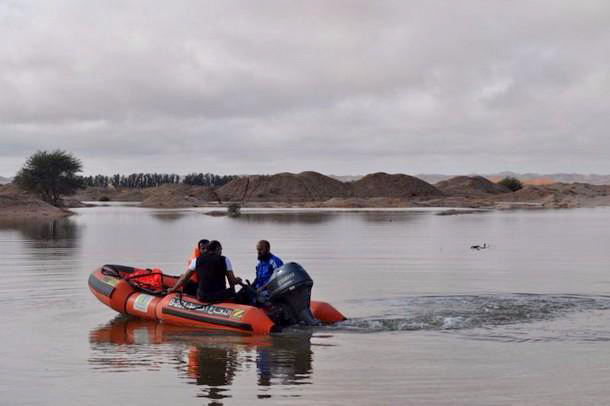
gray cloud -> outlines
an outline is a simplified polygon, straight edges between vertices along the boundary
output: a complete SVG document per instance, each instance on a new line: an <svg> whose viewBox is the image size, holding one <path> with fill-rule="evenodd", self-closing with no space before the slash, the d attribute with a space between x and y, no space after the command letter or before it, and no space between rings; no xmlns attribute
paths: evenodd
<svg viewBox="0 0 610 406"><path fill-rule="evenodd" d="M550 1L517 2L449 1L413 2L318 1L297 3L274 1L220 2L42 2L0 2L0 166L0 175L10 175L37 149L65 148L81 157L87 173L101 173L141 171L244 173L313 170L329 173L363 173L380 170L409 173L434 172L547 171L610 172L608 129L610 125L610 3L604 1L564 2Z"/></svg>

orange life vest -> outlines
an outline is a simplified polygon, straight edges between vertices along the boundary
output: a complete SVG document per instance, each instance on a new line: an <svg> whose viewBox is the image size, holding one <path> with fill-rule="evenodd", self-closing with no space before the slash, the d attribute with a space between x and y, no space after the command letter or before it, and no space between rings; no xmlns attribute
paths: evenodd
<svg viewBox="0 0 610 406"><path fill-rule="evenodd" d="M136 285L151 291L160 291L163 287L162 273L160 269L156 268L154 269L138 270L133 272L125 278L127 280Z"/></svg>
<svg viewBox="0 0 610 406"><path fill-rule="evenodd" d="M194 247L191 257L188 261L188 265L186 266L189 266L193 259L197 259L200 256L201 252L200 252L198 244ZM198 284L198 280L197 273L195 272L194 271L190 278L190 281L194 283Z"/></svg>

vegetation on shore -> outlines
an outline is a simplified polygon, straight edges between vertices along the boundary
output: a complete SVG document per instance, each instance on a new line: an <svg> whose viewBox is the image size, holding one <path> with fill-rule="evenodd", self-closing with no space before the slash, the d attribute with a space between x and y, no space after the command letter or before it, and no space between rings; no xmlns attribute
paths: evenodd
<svg viewBox="0 0 610 406"><path fill-rule="evenodd" d="M235 203L232 203L228 205L227 210L227 214L232 217L236 217L240 215L241 214L240 209L241 211L241 207L239 204Z"/></svg>
<svg viewBox="0 0 610 406"><path fill-rule="evenodd" d="M82 162L66 151L60 150L49 151L39 151L28 158L25 164L19 171L14 179L14 183L24 190L32 193L38 196L44 201L56 207L60 205L62 196L69 196L74 194L78 189L83 187L83 182L78 173L82 171Z"/></svg>
<svg viewBox="0 0 610 406"><path fill-rule="evenodd" d="M512 191L514 192L523 188L523 186L522 182L518 179L514 177L505 177L497 183L506 187Z"/></svg>
<svg viewBox="0 0 610 406"><path fill-rule="evenodd" d="M187 206L198 205L203 201L218 200L212 191L202 193L188 188L200 186L209 188L220 187L236 178L236 176L224 176L207 173L194 173L181 177L176 174L142 173L135 173L127 175L116 174L112 176L99 175L83 177L79 175L83 167L81 161L70 153L59 149L52 151L38 151L27 159L24 165L18 172L12 183L22 190L36 196L52 206L59 207L64 205L66 197L74 195L79 189L92 188L115 191L120 188L142 190L165 186L173 187L173 189L164 189L164 196L147 196L145 205L158 206ZM0 207L6 208L10 206L12 211L18 206L17 202L27 198L16 191L7 189L2 191L4 203ZM104 193L96 198L100 201L110 201L112 193ZM66 204L81 206L81 202L73 201ZM27 197L28 204L32 206L32 197ZM174 197L182 195L186 195L181 200ZM136 195L141 198L141 194Z"/></svg>
<svg viewBox="0 0 610 406"><path fill-rule="evenodd" d="M199 186L220 187L238 177L233 175L218 175L210 173L193 173L182 177L176 174L148 173L133 173L129 175L116 174L109 176L99 174L97 175L83 177L83 182L86 187L107 187L111 186L116 188L120 187L127 188L146 188L155 187L167 184L183 184L195 186Z"/></svg>

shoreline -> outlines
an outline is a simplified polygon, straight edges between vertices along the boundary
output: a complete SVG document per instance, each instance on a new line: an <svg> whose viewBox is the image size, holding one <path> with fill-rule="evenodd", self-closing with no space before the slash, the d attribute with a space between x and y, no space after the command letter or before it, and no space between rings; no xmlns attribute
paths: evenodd
<svg viewBox="0 0 610 406"><path fill-rule="evenodd" d="M226 212L229 206L237 204L240 210L259 209L281 210L298 209L345 210L354 210L358 211L375 210L428 209L433 210L456 211L462 214L466 212L481 212L497 210L533 210L579 208L610 207L610 201L595 201L584 199L583 201L560 205L549 205L541 201L533 202L511 201L502 201L470 204L452 204L452 202L436 202L422 201L392 202L382 201L351 203L338 204L325 201L317 202L226 202L205 202L200 204L187 206L181 205L172 206L168 205L157 206L143 205L136 201L112 201L106 202L84 201L82 205L70 207L68 208L81 208L111 206L118 206L148 209L184 210L193 209L209 209L215 213Z"/></svg>
<svg viewBox="0 0 610 406"><path fill-rule="evenodd" d="M145 206L136 201L110 201L106 202L84 201L70 201L70 206L61 208L52 206L36 199L30 199L26 201L0 207L0 220L17 219L43 219L67 217L78 214L70 209L83 209L107 206L125 206L144 209L166 209L170 210L209 209L205 214L215 216L228 215L228 206L237 204L240 210L257 209L287 209L352 210L356 211L381 210L420 209L438 210L438 215L460 215L492 211L515 210L545 210L579 208L610 207L610 199L595 199L587 198L573 199L569 202L550 203L543 201L483 201L476 199L472 201L463 200L456 202L451 200L437 199L433 201L408 201L380 198L360 199L356 201L326 201L292 202L203 202L191 205L173 205Z"/></svg>
<svg viewBox="0 0 610 406"><path fill-rule="evenodd" d="M404 181L402 174L398 178L385 174L377 174L368 185L372 188L355 195L341 195L342 189L332 187L324 189L321 182L308 185L306 194L291 187L302 183L278 184L276 188L260 194L220 193L225 188L213 189L205 186L167 185L141 189L131 188L120 189L92 187L81 190L75 195L64 199L62 207L53 206L11 184L0 186L0 219L23 218L59 218L76 214L69 208L82 208L90 206L125 204L134 207L158 209L187 209L192 208L211 209L217 215L222 215L231 207L242 209L254 208L269 209L396 209L425 208L445 211L440 215L465 214L471 212L498 210L529 210L575 208L610 207L610 185L594 185L579 183L564 184L560 183L542 186L528 185L515 192L499 191L490 182L474 177L458 177L450 187L428 193L419 193L417 188L389 182L387 178ZM374 189L381 182L384 188Z"/></svg>

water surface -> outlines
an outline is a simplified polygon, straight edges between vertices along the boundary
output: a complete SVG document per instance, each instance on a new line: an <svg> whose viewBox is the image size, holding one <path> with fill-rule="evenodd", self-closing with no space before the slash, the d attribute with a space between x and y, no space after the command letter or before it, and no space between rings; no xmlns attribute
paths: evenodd
<svg viewBox="0 0 610 406"><path fill-rule="evenodd" d="M489 212L455 216L437 216L435 210L338 211L282 210L250 210L236 218L207 216L200 210L160 210L113 206L77 209L78 215L66 219L38 221L3 221L0 225L0 296L2 332L0 398L6 405L157 404L288 404L561 405L606 404L610 393L610 290L609 209ZM195 242L201 238L219 239L239 276L253 279L257 239L270 239L275 255L303 264L315 281L312 297L331 302L351 319L332 327L297 329L266 337L245 337L179 328L116 315L89 292L86 278L95 267L105 263L158 267L173 275L182 272ZM485 243L490 248L474 251L470 246Z"/></svg>

